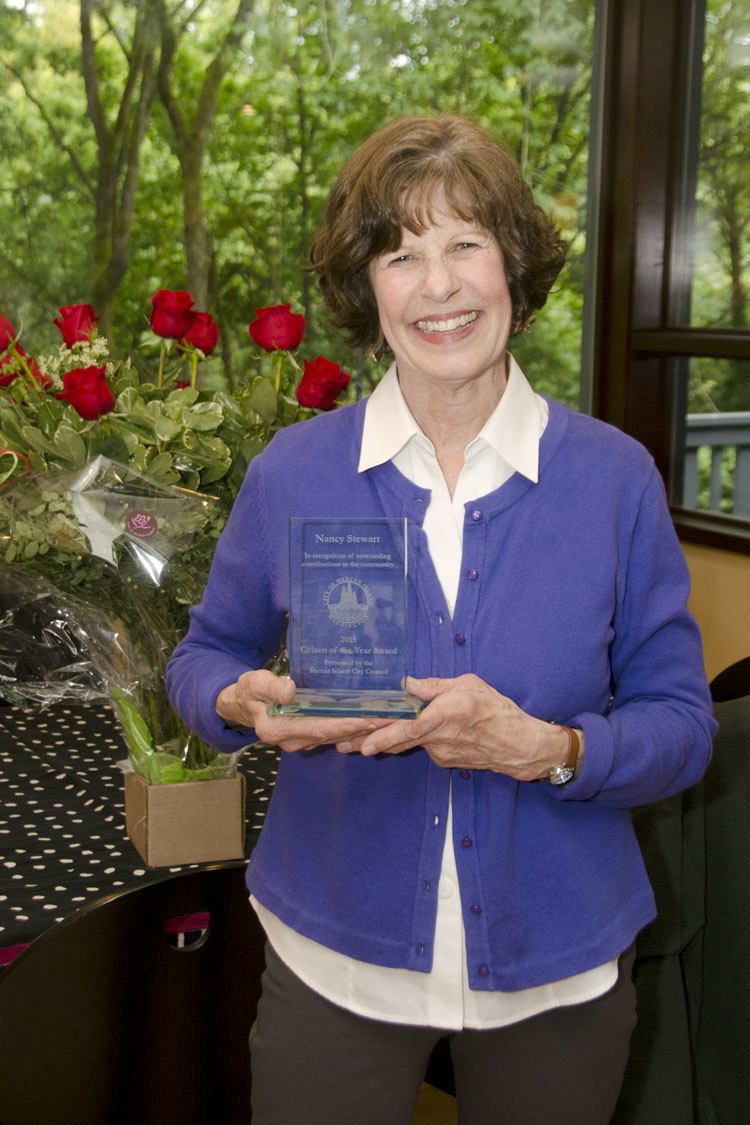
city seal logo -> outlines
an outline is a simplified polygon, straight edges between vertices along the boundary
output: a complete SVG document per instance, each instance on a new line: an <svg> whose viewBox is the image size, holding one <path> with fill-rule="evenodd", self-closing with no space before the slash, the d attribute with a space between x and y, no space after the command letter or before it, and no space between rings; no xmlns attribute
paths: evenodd
<svg viewBox="0 0 750 1125"><path fill-rule="evenodd" d="M340 627L349 627L363 624L368 618L374 601L371 591L367 585L355 578L343 577L330 584L324 594L324 601L330 618Z"/></svg>

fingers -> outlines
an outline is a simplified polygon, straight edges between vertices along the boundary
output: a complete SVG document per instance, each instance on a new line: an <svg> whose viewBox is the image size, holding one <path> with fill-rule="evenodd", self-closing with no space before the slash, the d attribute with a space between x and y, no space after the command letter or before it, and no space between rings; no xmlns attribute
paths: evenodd
<svg viewBox="0 0 750 1125"><path fill-rule="evenodd" d="M369 735L364 739L360 749L363 756L371 756L380 753L398 753L416 746L420 745L432 724L423 720L424 713L415 720L397 720L391 723L387 727Z"/></svg>
<svg viewBox="0 0 750 1125"><path fill-rule="evenodd" d="M420 699L431 700L455 686L457 680L450 678L418 678L407 676L405 683L406 690Z"/></svg>
<svg viewBox="0 0 750 1125"><path fill-rule="evenodd" d="M251 699L267 702L290 703L294 697L296 686L289 677L281 677L266 669L247 671L241 675L237 682L240 697L247 701Z"/></svg>
<svg viewBox="0 0 750 1125"><path fill-rule="evenodd" d="M269 717L263 708L256 720L255 729L262 740L278 746L285 750L311 749L317 746L356 743L357 750L362 740L389 720L385 719L354 717L342 717L338 718L293 716L287 717Z"/></svg>

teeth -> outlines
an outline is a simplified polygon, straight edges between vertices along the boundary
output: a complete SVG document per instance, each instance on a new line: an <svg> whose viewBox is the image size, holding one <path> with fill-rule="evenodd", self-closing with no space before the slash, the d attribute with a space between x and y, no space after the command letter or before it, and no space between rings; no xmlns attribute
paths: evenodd
<svg viewBox="0 0 750 1125"><path fill-rule="evenodd" d="M449 332L465 326L471 323L478 317L478 311L473 311L462 315L440 321L428 320L417 321L416 325L420 330L431 333Z"/></svg>

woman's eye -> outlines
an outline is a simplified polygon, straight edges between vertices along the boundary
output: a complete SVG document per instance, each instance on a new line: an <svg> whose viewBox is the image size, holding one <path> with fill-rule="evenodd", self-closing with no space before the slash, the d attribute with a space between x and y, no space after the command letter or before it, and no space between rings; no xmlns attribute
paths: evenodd
<svg viewBox="0 0 750 1125"><path fill-rule="evenodd" d="M456 248L459 250L463 250L472 249L476 247L477 243L469 241L463 241L458 243Z"/></svg>
<svg viewBox="0 0 750 1125"><path fill-rule="evenodd" d="M406 263L410 262L412 259L412 255L408 254L403 254L395 257L389 260L388 265L397 266Z"/></svg>

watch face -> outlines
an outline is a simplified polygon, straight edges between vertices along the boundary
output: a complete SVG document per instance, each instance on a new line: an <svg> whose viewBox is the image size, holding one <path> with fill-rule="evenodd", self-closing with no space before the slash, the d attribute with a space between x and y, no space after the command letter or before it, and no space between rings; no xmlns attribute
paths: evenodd
<svg viewBox="0 0 750 1125"><path fill-rule="evenodd" d="M575 771L573 767L562 766L553 767L548 776L548 781L552 784L557 785L561 785L570 781L574 776Z"/></svg>

